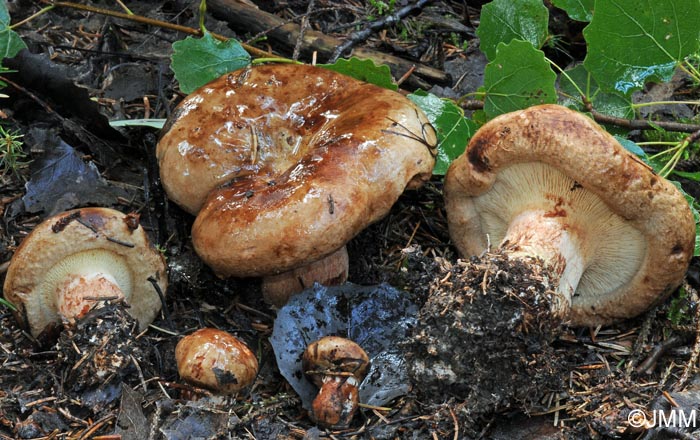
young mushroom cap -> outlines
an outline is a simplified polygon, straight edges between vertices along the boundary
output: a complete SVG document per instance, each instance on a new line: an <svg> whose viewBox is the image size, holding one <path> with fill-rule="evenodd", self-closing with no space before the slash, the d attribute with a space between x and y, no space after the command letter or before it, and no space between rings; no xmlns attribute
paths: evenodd
<svg viewBox="0 0 700 440"><path fill-rule="evenodd" d="M233 394L252 384L258 372L258 362L256 356L244 343L234 336L224 331L211 328L203 328L181 339L176 346L175 355L179 374L182 379L192 384L223 394Z"/></svg>
<svg viewBox="0 0 700 440"><path fill-rule="evenodd" d="M323 383L323 376L335 373L349 373L360 381L364 379L369 368L369 358L365 351L354 341L339 336L326 336L309 344L302 356L302 367L306 375L320 388Z"/></svg>
<svg viewBox="0 0 700 440"><path fill-rule="evenodd" d="M365 351L354 341L342 337L332 336L326 336L309 344L302 356L302 368L309 379L319 388L319 392L313 401L311 415L313 420L321 426L337 429L344 429L350 424L359 405L359 385L365 377L369 368L369 358Z"/></svg>
<svg viewBox="0 0 700 440"><path fill-rule="evenodd" d="M130 306L129 311L143 329L151 323L161 308L161 300L155 286L165 293L167 285L166 264L161 254L151 245L143 228L134 217L109 208L82 208L57 215L42 222L24 239L12 258L4 284L4 297L18 308L16 318L36 337L65 319L70 320L82 316L101 298L122 298Z"/></svg>
<svg viewBox="0 0 700 440"><path fill-rule="evenodd" d="M193 243L198 254L220 276L252 277L279 274L317 261L337 251L366 226L384 216L407 187L417 187L431 176L434 160L435 133L422 111L401 94L350 78L326 69L302 65L277 64L257 66L229 73L195 91L178 106L159 141L157 152L163 184L170 198L193 214L199 212L192 231Z"/></svg>
<svg viewBox="0 0 700 440"><path fill-rule="evenodd" d="M591 325L607 323L637 315L664 298L681 282L693 253L695 234L694 221L686 200L672 184L656 174L639 159L627 151L610 135L588 117L558 105L543 105L499 116L483 126L471 140L466 152L451 164L445 179L445 201L451 238L463 256L479 255L491 245L507 244L515 248L513 255L529 255L540 257L560 275L559 291L569 302L568 321L574 325Z"/></svg>

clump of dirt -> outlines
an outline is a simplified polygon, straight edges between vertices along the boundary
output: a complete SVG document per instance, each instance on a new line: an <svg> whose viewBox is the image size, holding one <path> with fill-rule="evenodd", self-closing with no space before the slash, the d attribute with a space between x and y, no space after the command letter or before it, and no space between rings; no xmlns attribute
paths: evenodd
<svg viewBox="0 0 700 440"><path fill-rule="evenodd" d="M128 375L136 372L133 359L144 356L136 338L138 331L138 322L127 312L127 308L122 302L106 302L103 306L93 309L83 318L68 326L61 333L56 346L59 364L63 366L63 374L64 388L76 392L116 383Z"/></svg>
<svg viewBox="0 0 700 440"><path fill-rule="evenodd" d="M20 374L33 380L25 382L26 387L16 387L11 394L6 396L8 407L15 400L17 404L13 408L30 415L13 427L16 438L33 438L47 435L56 429L67 430L66 420L73 422L90 419L108 422L113 418L112 413L119 408L123 383L138 383L143 373L137 365L138 359L148 359L148 347L144 340L138 339L138 323L127 311L128 307L124 303L106 301L102 306L93 309L74 323L67 323L57 340L47 351L33 353L30 346L19 348L11 361ZM57 414L54 404L60 408L61 415Z"/></svg>
<svg viewBox="0 0 700 440"><path fill-rule="evenodd" d="M430 294L420 312L417 325L412 336L405 345L410 374L422 400L439 405L451 397L468 402L459 412L464 426L471 426L487 414L514 406L526 410L533 407L537 399L549 390L560 390L568 369L563 359L556 354L552 344L562 332L561 319L551 315L551 304L557 297L547 268L537 259L511 259L500 250L468 261L460 260L453 265L445 262L430 286Z"/></svg>

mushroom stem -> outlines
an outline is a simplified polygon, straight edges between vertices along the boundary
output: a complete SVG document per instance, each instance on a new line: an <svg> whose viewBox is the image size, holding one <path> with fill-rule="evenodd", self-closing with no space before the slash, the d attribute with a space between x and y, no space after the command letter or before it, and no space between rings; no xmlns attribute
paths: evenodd
<svg viewBox="0 0 700 440"><path fill-rule="evenodd" d="M261 286L263 296L266 302L278 307L282 307L292 295L312 286L316 282L327 286L343 284L347 280L349 268L349 259L346 247L343 247L322 259L299 268L276 275L264 277Z"/></svg>
<svg viewBox="0 0 700 440"><path fill-rule="evenodd" d="M57 286L56 299L56 306L59 314L66 319L73 319L82 317L91 309L96 300L109 298L118 299L125 298L119 286L117 281L111 274L102 272L96 272L91 274L70 276L66 278L63 284Z"/></svg>
<svg viewBox="0 0 700 440"><path fill-rule="evenodd" d="M552 301L552 313L565 319L571 308L572 298L587 264L579 239L569 224L561 222L556 214L550 211L538 210L527 210L515 217L509 226L503 241L506 254L510 257L523 259L529 257L539 258L549 270L554 285L558 286L556 291L559 295L556 301Z"/></svg>

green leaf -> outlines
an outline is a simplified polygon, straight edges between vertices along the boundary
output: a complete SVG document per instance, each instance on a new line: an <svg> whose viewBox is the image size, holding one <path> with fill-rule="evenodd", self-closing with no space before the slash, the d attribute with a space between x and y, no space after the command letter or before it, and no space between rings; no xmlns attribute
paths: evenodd
<svg viewBox="0 0 700 440"><path fill-rule="evenodd" d="M173 50L171 67L175 74L175 78L179 81L181 92L190 93L199 87L219 77L228 72L245 67L250 64L251 58L236 39L223 42L216 40L209 32L205 32L201 39L189 38L173 43Z"/></svg>
<svg viewBox="0 0 700 440"><path fill-rule="evenodd" d="M12 311L17 311L17 307L15 305L8 301L3 298L0 298L0 305L3 305Z"/></svg>
<svg viewBox="0 0 700 440"><path fill-rule="evenodd" d="M559 87L561 94L560 103L570 108L580 111L585 112L586 110L579 94L579 88L592 104L594 109L601 113L608 115L622 118L631 119L635 117L635 113L630 99L622 94L613 90L608 92L601 90L598 84L586 70L584 66L580 64L575 67L565 71L566 75L561 75L559 81ZM578 86L578 90L574 85Z"/></svg>
<svg viewBox="0 0 700 440"><path fill-rule="evenodd" d="M556 76L546 60L542 51L535 48L529 42L514 40L509 44L499 43L496 58L486 66L484 74L484 86L480 90L485 93L484 112L489 119L501 114L543 103L555 103L557 99L555 88Z"/></svg>
<svg viewBox="0 0 700 440"><path fill-rule="evenodd" d="M578 21L587 22L591 21L594 8L594 0L552 0L552 4L556 7L565 10L568 16L572 19Z"/></svg>
<svg viewBox="0 0 700 440"><path fill-rule="evenodd" d="M349 59L339 59L335 64L319 64L318 66L349 76L353 78L379 86L391 90L397 90L398 86L394 82L388 65L376 65L371 59L361 59L353 57Z"/></svg>
<svg viewBox="0 0 700 440"><path fill-rule="evenodd" d="M421 90L407 97L422 109L437 132L438 144L438 152L433 173L437 175L444 175L452 161L464 152L468 142L477 128L475 123L465 118L463 110L450 100L441 98Z"/></svg>
<svg viewBox="0 0 700 440"><path fill-rule="evenodd" d="M632 141L628 139L618 136L614 136L615 138L624 148L644 161L648 163L648 157L646 153L639 145Z"/></svg>
<svg viewBox="0 0 700 440"><path fill-rule="evenodd" d="M685 178L689 180L692 180L696 182L700 182L700 172L687 172L675 170L673 170L672 173L674 175Z"/></svg>
<svg viewBox="0 0 700 440"><path fill-rule="evenodd" d="M537 48L541 48L548 35L548 24L549 12L541 0L495 0L482 7L479 26L476 32L480 39L480 47L490 61L497 57L497 48L500 43L509 43L515 39L529 42Z"/></svg>
<svg viewBox="0 0 700 440"><path fill-rule="evenodd" d="M165 124L166 119L140 119L120 120L110 121L109 125L113 127L125 127L138 126L154 128L158 129L162 129Z"/></svg>
<svg viewBox="0 0 700 440"><path fill-rule="evenodd" d="M17 33L7 28L3 29L5 30L0 30L0 59L11 58L15 56L20 50L27 48L26 44L25 44Z"/></svg>
<svg viewBox="0 0 700 440"><path fill-rule="evenodd" d="M5 1L0 1L0 26L4 28L9 27L11 21L9 12L7 6L7 2Z"/></svg>
<svg viewBox="0 0 700 440"><path fill-rule="evenodd" d="M584 36L588 44L588 52L583 64L604 89L614 89L628 95L636 89L641 89L647 81L670 81L677 64L700 48L700 0L597 0L595 6L595 11L592 21L584 30Z"/></svg>
<svg viewBox="0 0 700 440"><path fill-rule="evenodd" d="M688 294L685 288L681 287L678 291L678 296L674 296L669 305L667 313L667 318L673 325L679 325L684 321L692 321L689 307Z"/></svg>
<svg viewBox="0 0 700 440"><path fill-rule="evenodd" d="M6 1L0 0L0 63L2 59L14 57L19 51L27 47L18 34L10 29L10 23L11 21Z"/></svg>

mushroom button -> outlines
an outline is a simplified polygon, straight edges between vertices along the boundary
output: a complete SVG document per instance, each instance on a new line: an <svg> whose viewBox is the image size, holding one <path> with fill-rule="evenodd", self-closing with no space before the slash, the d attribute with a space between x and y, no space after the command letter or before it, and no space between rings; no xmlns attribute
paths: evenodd
<svg viewBox="0 0 700 440"><path fill-rule="evenodd" d="M241 341L232 335L224 331L210 328L203 328L181 339L176 346L175 355L179 374L182 379L190 383L213 391L222 394L233 394L252 384L258 372L258 362L254 353Z"/></svg>
<svg viewBox="0 0 700 440"><path fill-rule="evenodd" d="M347 277L347 257L343 248L348 241L368 225L384 216L405 189L418 187L431 176L434 163L435 132L420 109L399 93L356 80L326 69L303 65L276 64L256 66L230 73L200 88L180 103L165 128L157 148L162 183L170 198L189 212L198 215L191 232L196 252L221 277L265 277L286 274L263 283L265 298L278 306L285 303L291 290L299 291L316 281L327 284L344 282ZM306 277L299 277L314 263L319 271Z"/></svg>
<svg viewBox="0 0 700 440"><path fill-rule="evenodd" d="M466 152L452 163L446 175L444 190L450 236L462 256L479 255L492 244L501 244L511 257L537 257L553 270L558 279L558 304L553 312L566 318L574 325L596 325L634 316L661 300L681 282L692 255L695 236L693 216L685 199L675 187L626 150L610 135L588 117L558 105L542 105L497 117L480 128L470 141Z"/></svg>
<svg viewBox="0 0 700 440"><path fill-rule="evenodd" d="M167 286L166 264L161 254L151 245L143 228L129 216L109 208L84 208L63 213L43 221L24 239L12 258L4 284L4 297L18 307L16 318L36 337L63 320L77 319L82 316L101 299L122 299L130 305L129 312L138 322L142 331L154 320L162 305L158 289L163 293Z"/></svg>
<svg viewBox="0 0 700 440"><path fill-rule="evenodd" d="M341 337L331 336L326 336L310 344L302 355L302 367L305 373L320 389L318 394L312 403L312 418L321 426L341 429L348 427L359 405L359 385L366 375L369 367L369 359L366 353L359 345L352 341Z"/></svg>

